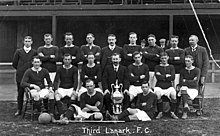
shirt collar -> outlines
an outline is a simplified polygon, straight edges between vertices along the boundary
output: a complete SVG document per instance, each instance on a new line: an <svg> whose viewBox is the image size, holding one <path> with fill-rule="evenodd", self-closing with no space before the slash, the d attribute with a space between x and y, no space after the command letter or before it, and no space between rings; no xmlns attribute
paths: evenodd
<svg viewBox="0 0 220 136"><path fill-rule="evenodd" d="M50 46L44 45L45 48L50 48L54 46L52 45L48 45Z"/></svg>
<svg viewBox="0 0 220 136"><path fill-rule="evenodd" d="M118 72L119 66L120 65L115 66L114 64L113 67L115 70L116 68Z"/></svg>
<svg viewBox="0 0 220 136"><path fill-rule="evenodd" d="M195 66L191 66L191 68L189 68L185 67L186 70L192 70L196 67Z"/></svg>
<svg viewBox="0 0 220 136"><path fill-rule="evenodd" d="M172 47L169 49L173 50L176 49L180 49L178 47L174 48Z"/></svg>
<svg viewBox="0 0 220 136"><path fill-rule="evenodd" d="M67 46L69 45L65 45L64 47L74 47L74 45L72 43L71 45Z"/></svg>
<svg viewBox="0 0 220 136"><path fill-rule="evenodd" d="M138 44L129 44L129 46L136 46Z"/></svg>
<svg viewBox="0 0 220 136"><path fill-rule="evenodd" d="M196 49L198 47L197 43L194 47L191 46L192 49Z"/></svg>
<svg viewBox="0 0 220 136"><path fill-rule="evenodd" d="M38 70L33 67L31 69L36 72L38 72L42 70L42 68L41 66Z"/></svg>
<svg viewBox="0 0 220 136"><path fill-rule="evenodd" d="M87 90L87 95L91 97L95 95L96 93L96 91L95 88L93 94L89 94Z"/></svg>
<svg viewBox="0 0 220 136"><path fill-rule="evenodd" d="M114 50L116 46L117 45L111 46L109 45L110 50Z"/></svg>
<svg viewBox="0 0 220 136"><path fill-rule="evenodd" d="M23 48L26 53L27 53L31 50L31 46L29 47L24 46Z"/></svg>
<svg viewBox="0 0 220 136"><path fill-rule="evenodd" d="M64 64L63 66L64 69L68 69L72 68L72 64L71 63L70 67L67 68L67 66L66 68Z"/></svg>

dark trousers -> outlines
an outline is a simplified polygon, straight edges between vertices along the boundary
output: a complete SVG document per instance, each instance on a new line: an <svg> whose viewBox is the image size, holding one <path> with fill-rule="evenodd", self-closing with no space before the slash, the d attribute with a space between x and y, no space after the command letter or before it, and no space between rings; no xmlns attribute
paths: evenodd
<svg viewBox="0 0 220 136"><path fill-rule="evenodd" d="M113 103L111 98L111 94L108 93L104 96L104 100L105 110L108 110L110 114L113 114L112 103ZM126 110L130 105L130 99L129 95L125 94L124 93L123 106L122 110Z"/></svg>
<svg viewBox="0 0 220 136"><path fill-rule="evenodd" d="M24 98L24 91L25 91L23 87L21 87L20 82L17 82L17 90L18 94L17 99L17 107L20 112L22 111Z"/></svg>

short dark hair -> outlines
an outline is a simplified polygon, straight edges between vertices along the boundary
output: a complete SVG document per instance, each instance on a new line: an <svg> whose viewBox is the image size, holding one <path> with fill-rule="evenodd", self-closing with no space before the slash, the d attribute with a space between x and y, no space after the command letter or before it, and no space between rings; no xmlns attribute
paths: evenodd
<svg viewBox="0 0 220 136"><path fill-rule="evenodd" d="M142 38L141 43L145 43L146 45L146 41L147 40L143 39Z"/></svg>
<svg viewBox="0 0 220 136"><path fill-rule="evenodd" d="M149 82L145 80L141 82L143 83L141 84L148 84L149 87Z"/></svg>
<svg viewBox="0 0 220 136"><path fill-rule="evenodd" d="M165 52L161 52L160 55L160 57L164 56L168 56L169 55Z"/></svg>
<svg viewBox="0 0 220 136"><path fill-rule="evenodd" d="M73 34L71 32L67 32L64 34L64 38L66 36L72 36L73 38Z"/></svg>
<svg viewBox="0 0 220 136"><path fill-rule="evenodd" d="M33 62L34 60L35 59L39 59L41 61L40 57L38 56L33 56L32 59Z"/></svg>
<svg viewBox="0 0 220 136"><path fill-rule="evenodd" d="M91 55L95 56L93 52L88 52L87 57L90 55Z"/></svg>
<svg viewBox="0 0 220 136"><path fill-rule="evenodd" d="M113 53L112 57L115 56L119 56L121 59L121 55L118 53Z"/></svg>
<svg viewBox="0 0 220 136"><path fill-rule="evenodd" d="M189 59L194 60L193 56L189 55L186 55L185 58L191 58Z"/></svg>
<svg viewBox="0 0 220 136"><path fill-rule="evenodd" d="M171 35L170 39L171 41L171 38L175 38L179 39L179 36L175 35Z"/></svg>
<svg viewBox="0 0 220 136"><path fill-rule="evenodd" d="M142 53L138 51L134 51L136 52L133 52L132 57L135 57L135 55L140 54L142 57Z"/></svg>
<svg viewBox="0 0 220 136"><path fill-rule="evenodd" d="M92 33L88 33L86 36L91 35L94 39L94 34Z"/></svg>
<svg viewBox="0 0 220 136"><path fill-rule="evenodd" d="M117 37L113 34L109 34L108 37L115 37L115 38Z"/></svg>
<svg viewBox="0 0 220 136"><path fill-rule="evenodd" d="M69 55L72 59L72 55L68 53L66 53L63 55L63 59L65 57L69 57Z"/></svg>
<svg viewBox="0 0 220 136"><path fill-rule="evenodd" d="M48 34L44 34L44 39L45 37L49 37L53 38L52 35L53 34L46 33Z"/></svg>
<svg viewBox="0 0 220 136"><path fill-rule="evenodd" d="M93 82L94 85L94 81L91 79L87 79L85 83Z"/></svg>
<svg viewBox="0 0 220 136"><path fill-rule="evenodd" d="M28 35L24 37L24 41L26 39L31 39L32 41L32 37Z"/></svg>
<svg viewBox="0 0 220 136"><path fill-rule="evenodd" d="M156 40L156 36L154 34L150 34L149 33L148 38L151 37L155 38Z"/></svg>
<svg viewBox="0 0 220 136"><path fill-rule="evenodd" d="M133 35L138 35L134 32L130 32L129 35L129 36L135 34Z"/></svg>

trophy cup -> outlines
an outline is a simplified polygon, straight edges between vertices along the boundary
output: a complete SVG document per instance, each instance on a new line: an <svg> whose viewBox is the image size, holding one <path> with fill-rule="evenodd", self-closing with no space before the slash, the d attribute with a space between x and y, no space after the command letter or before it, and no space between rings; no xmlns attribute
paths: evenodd
<svg viewBox="0 0 220 136"><path fill-rule="evenodd" d="M115 84L111 84L112 93L111 94L111 98L113 102L113 114L116 115L120 114L122 111L123 102L122 104L124 97L122 90L123 89L123 85L122 83L118 84L118 80L117 79Z"/></svg>

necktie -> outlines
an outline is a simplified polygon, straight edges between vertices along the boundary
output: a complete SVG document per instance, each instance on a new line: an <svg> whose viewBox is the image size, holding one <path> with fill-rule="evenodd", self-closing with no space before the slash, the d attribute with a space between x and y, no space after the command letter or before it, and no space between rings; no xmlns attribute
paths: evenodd
<svg viewBox="0 0 220 136"><path fill-rule="evenodd" d="M115 66L114 71L117 72L117 67L116 68Z"/></svg>

